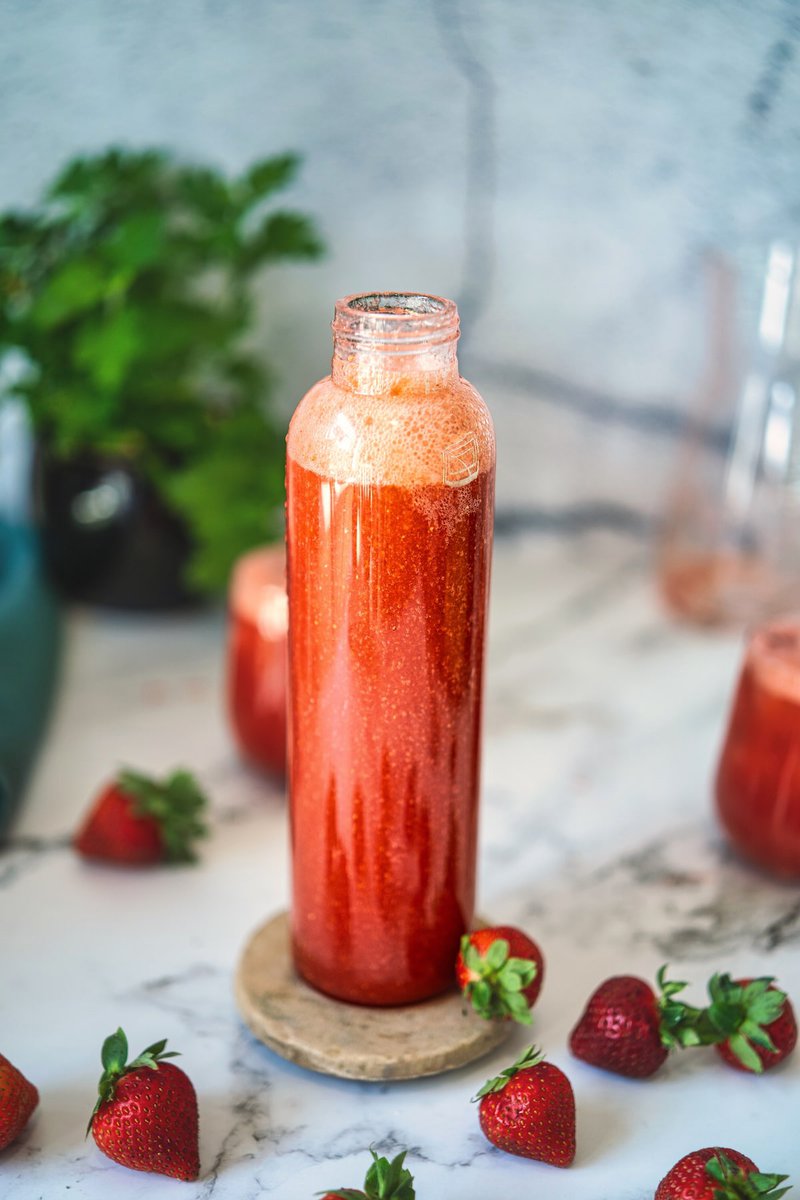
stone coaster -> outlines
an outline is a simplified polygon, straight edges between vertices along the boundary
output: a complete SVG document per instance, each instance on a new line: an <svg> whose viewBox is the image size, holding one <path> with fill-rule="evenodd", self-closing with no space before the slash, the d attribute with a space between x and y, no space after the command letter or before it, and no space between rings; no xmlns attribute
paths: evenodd
<svg viewBox="0 0 800 1200"><path fill-rule="evenodd" d="M257 1038L282 1057L318 1072L349 1079L376 1081L410 1079L440 1074L474 1061L505 1041L513 1028L513 1022L486 1022L470 1010L465 1013L462 998L457 989L423 1003L393 1008L373 1008L339 1002L311 988L295 972L291 955L288 914L282 912L256 930L247 944L238 965L235 982L236 999L244 1021Z"/></svg>

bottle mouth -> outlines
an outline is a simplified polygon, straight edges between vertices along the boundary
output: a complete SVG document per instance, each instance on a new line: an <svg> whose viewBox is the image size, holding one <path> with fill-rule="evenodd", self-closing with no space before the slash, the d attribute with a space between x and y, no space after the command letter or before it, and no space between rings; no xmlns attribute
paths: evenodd
<svg viewBox="0 0 800 1200"><path fill-rule="evenodd" d="M459 335L459 318L456 304L452 300L428 294L396 292L371 292L346 296L336 302L332 327L336 344L344 344L356 348L368 348L388 350L393 353L411 353L420 348L454 341Z"/></svg>

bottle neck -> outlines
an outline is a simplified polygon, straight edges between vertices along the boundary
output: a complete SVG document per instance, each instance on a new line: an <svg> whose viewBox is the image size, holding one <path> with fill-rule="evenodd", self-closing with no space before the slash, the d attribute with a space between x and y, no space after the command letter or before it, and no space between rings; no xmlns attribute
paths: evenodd
<svg viewBox="0 0 800 1200"><path fill-rule="evenodd" d="M334 339L332 377L337 386L366 395L419 395L441 390L452 385L459 378L456 350L459 328L457 308L452 301L426 295L402 293L371 293L347 297L336 302L333 325Z"/></svg>

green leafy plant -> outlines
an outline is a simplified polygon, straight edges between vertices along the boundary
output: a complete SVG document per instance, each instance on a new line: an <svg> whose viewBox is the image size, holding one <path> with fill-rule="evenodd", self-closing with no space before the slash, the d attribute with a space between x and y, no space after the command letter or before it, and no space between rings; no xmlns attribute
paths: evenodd
<svg viewBox="0 0 800 1200"><path fill-rule="evenodd" d="M21 352L24 365L14 389L25 398L41 442L49 454L64 458L86 453L129 461L150 480L170 508L185 519L195 547L188 569L191 585L207 591L223 587L236 555L279 531L283 481L283 427L268 409L270 374L243 342L254 325L253 278L259 269L284 260L317 258L323 246L309 216L272 206L271 201L294 178L299 160L291 154L264 159L232 179L211 168L179 163L166 152L114 150L70 162L51 184L37 208L0 215L0 352Z"/></svg>

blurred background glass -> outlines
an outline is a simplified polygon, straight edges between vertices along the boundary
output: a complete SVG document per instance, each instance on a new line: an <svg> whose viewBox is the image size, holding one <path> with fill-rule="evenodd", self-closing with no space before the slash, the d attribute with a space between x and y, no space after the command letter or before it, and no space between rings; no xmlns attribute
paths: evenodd
<svg viewBox="0 0 800 1200"><path fill-rule="evenodd" d="M800 877L800 618L782 619L757 628L749 639L719 763L716 779L716 803L721 822L735 848L744 857L776 875L791 878Z"/></svg>
<svg viewBox="0 0 800 1200"><path fill-rule="evenodd" d="M251 763L277 776L283 776L287 762L287 677L288 603L286 591L286 565L283 545L257 548L242 556L233 571L229 599L229 640L227 654L227 698L229 719L241 753Z"/></svg>
<svg viewBox="0 0 800 1200"><path fill-rule="evenodd" d="M800 273L796 249L788 243L776 242L770 247L764 279L761 310L757 328L748 340L747 361L741 371L732 274L722 263L714 263L709 345L712 349L708 377L688 427L666 513L659 562L662 590L676 614L706 624L751 622L792 608L800 597L800 406L797 401L800 378Z"/></svg>

